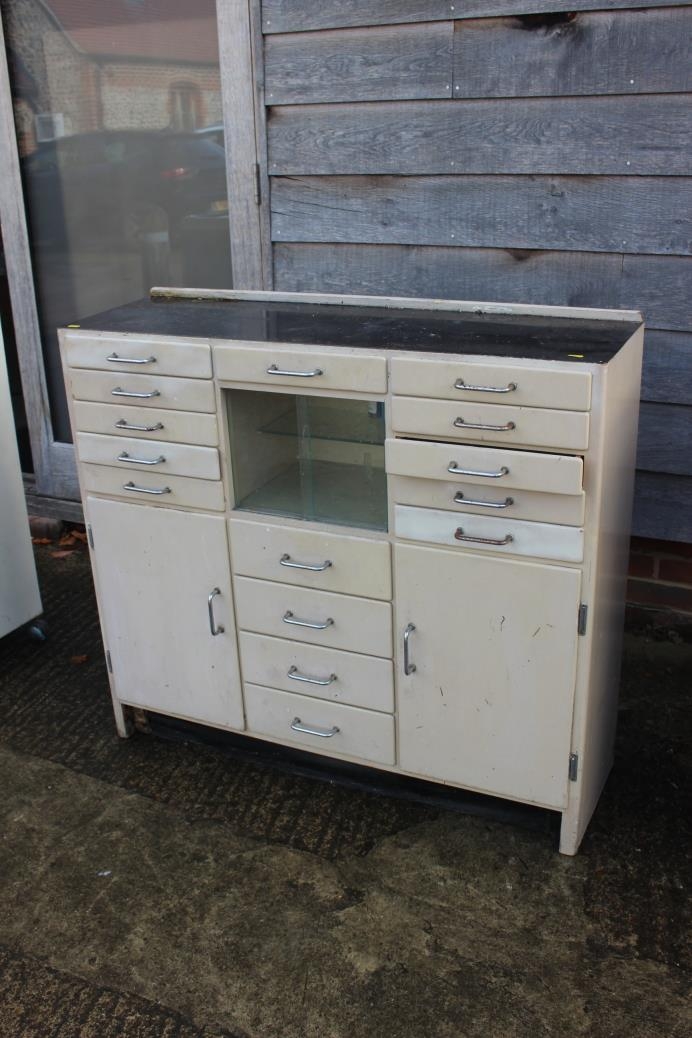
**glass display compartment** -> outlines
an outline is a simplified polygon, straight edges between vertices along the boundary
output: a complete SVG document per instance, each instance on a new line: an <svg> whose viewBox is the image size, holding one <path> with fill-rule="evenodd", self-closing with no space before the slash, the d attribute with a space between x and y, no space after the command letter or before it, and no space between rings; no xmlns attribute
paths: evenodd
<svg viewBox="0 0 692 1038"><path fill-rule="evenodd" d="M387 501L384 453L385 427L383 402L246 390L226 390L235 509L378 530L387 530Z"/></svg>

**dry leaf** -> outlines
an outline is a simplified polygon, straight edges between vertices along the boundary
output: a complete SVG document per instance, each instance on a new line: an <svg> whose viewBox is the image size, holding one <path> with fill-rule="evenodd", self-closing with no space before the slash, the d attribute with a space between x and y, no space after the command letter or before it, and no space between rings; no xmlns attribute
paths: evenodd
<svg viewBox="0 0 692 1038"><path fill-rule="evenodd" d="M42 538L34 537L31 542L36 545L47 545L53 543L50 538Z"/></svg>
<svg viewBox="0 0 692 1038"><path fill-rule="evenodd" d="M83 543L87 543L87 536L86 532L76 529L71 531L71 536L77 540Z"/></svg>
<svg viewBox="0 0 692 1038"><path fill-rule="evenodd" d="M82 655L74 655L70 657L70 662L75 665L81 665L87 662L88 657L87 653Z"/></svg>
<svg viewBox="0 0 692 1038"><path fill-rule="evenodd" d="M74 554L74 550L61 550L57 551L50 552L52 558L60 559L65 558Z"/></svg>

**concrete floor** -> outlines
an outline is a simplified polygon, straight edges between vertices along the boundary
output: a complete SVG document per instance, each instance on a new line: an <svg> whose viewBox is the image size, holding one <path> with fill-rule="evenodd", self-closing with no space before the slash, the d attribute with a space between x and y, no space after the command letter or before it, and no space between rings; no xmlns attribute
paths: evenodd
<svg viewBox="0 0 692 1038"><path fill-rule="evenodd" d="M16 634L0 643L0 688L4 721L0 727L0 1032L1 1038L89 1038L220 1035L255 1038L566 1038L682 1038L691 1034L689 908L690 814L685 815L692 648L635 635L627 638L617 765L578 858L560 857L549 834L333 787L236 762L204 746L172 744L143 734L120 744L110 726L85 555L55 560L43 549L40 562L52 639L45 647L26 646ZM88 721L76 737L75 701ZM75 665L73 655L87 643L89 662Z"/></svg>

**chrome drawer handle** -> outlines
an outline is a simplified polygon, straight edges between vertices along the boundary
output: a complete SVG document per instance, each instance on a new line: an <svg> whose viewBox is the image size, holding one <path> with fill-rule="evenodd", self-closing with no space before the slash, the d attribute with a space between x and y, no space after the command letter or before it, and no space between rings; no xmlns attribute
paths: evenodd
<svg viewBox="0 0 692 1038"><path fill-rule="evenodd" d="M510 431L516 429L516 425L512 420L503 425L499 425L469 422L458 416L452 424L456 427L464 427L469 429L473 429L499 432L504 431Z"/></svg>
<svg viewBox="0 0 692 1038"><path fill-rule="evenodd" d="M460 527L455 531L454 538L461 541L500 546L512 543L514 539L512 535L508 534L502 539L497 539L478 537L465 535L462 528Z"/></svg>
<svg viewBox="0 0 692 1038"><path fill-rule="evenodd" d="M313 622L301 619L295 617L292 611L286 611L282 619L287 624L294 625L317 630L323 630L333 625L335 621L331 618L327 618L324 622Z"/></svg>
<svg viewBox="0 0 692 1038"><path fill-rule="evenodd" d="M266 369L266 373L270 375L285 376L305 378L320 376L323 374L323 370L319 368L316 368L310 371L300 371L280 369L273 363L269 368Z"/></svg>
<svg viewBox="0 0 692 1038"><path fill-rule="evenodd" d="M303 724L300 718L296 717L290 725L291 730L301 733L316 736L322 738L330 738L340 732L339 727L335 726L327 730L313 728Z"/></svg>
<svg viewBox="0 0 692 1038"><path fill-rule="evenodd" d="M507 497L504 502L494 502L481 499L477 500L465 498L463 492L457 492L453 499L454 503L458 504L499 509L503 509L509 507L515 503L513 497Z"/></svg>
<svg viewBox="0 0 692 1038"><path fill-rule="evenodd" d="M148 399L160 396L161 395L159 390L155 390L148 392L139 392L123 390L122 388L117 387L111 391L111 395L119 397L124 397L142 399Z"/></svg>
<svg viewBox="0 0 692 1038"><path fill-rule="evenodd" d="M115 427L118 429L122 429L145 432L159 431L164 429L163 423L159 422L153 425L142 425L130 423L123 419L121 419L115 422Z"/></svg>
<svg viewBox="0 0 692 1038"><path fill-rule="evenodd" d="M320 679L301 674L293 664L287 672L287 677L297 681L308 683L321 686L328 686L337 680L337 675L333 672L327 679Z"/></svg>
<svg viewBox="0 0 692 1038"><path fill-rule="evenodd" d="M403 633L403 658L404 674L408 676L416 671L416 665L410 661L410 654L409 641L411 633L415 631L416 627L413 623L409 623L406 627Z"/></svg>
<svg viewBox="0 0 692 1038"><path fill-rule="evenodd" d="M290 568L292 568L314 572L322 572L332 566L331 560L327 560L323 563L314 565L296 562L291 560L291 556L286 553L281 556L279 561L280 565Z"/></svg>
<svg viewBox="0 0 692 1038"><path fill-rule="evenodd" d="M147 488L139 486L130 481L123 485L123 489L130 492L134 492L158 496L168 494L172 492L170 487L166 487L158 489Z"/></svg>
<svg viewBox="0 0 692 1038"><path fill-rule="evenodd" d="M166 458L162 455L155 459L146 459L134 457L130 455L126 451L122 451L117 457L115 461L148 466L154 466L165 462Z"/></svg>
<svg viewBox="0 0 692 1038"><path fill-rule="evenodd" d="M116 353L114 352L106 358L107 361L115 363L140 365L145 364L155 363L157 359L154 355L147 358L135 358L121 357Z"/></svg>
<svg viewBox="0 0 692 1038"><path fill-rule="evenodd" d="M463 379L457 379L453 387L458 390L479 392L498 393L503 394L517 390L517 383L511 382L505 387L483 386L472 385L465 383Z"/></svg>
<svg viewBox="0 0 692 1038"><path fill-rule="evenodd" d="M493 471L472 470L459 468L453 460L448 466L447 471L453 474L457 474L477 477L492 478L499 478L509 474L509 470L506 466L502 466L499 470Z"/></svg>
<svg viewBox="0 0 692 1038"><path fill-rule="evenodd" d="M208 614L210 630L212 636L216 636L225 632L224 626L216 624L215 620L213 604L215 597L221 594L220 588L214 587L208 596L207 605L208 603Z"/></svg>

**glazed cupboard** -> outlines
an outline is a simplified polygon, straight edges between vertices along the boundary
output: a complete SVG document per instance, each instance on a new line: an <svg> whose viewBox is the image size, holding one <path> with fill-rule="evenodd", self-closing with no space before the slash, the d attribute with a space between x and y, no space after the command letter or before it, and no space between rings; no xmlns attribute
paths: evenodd
<svg viewBox="0 0 692 1038"><path fill-rule="evenodd" d="M457 302L227 291L215 293L155 290L152 299L118 308L60 332L61 348L118 732L129 733L129 707L174 716L343 760L540 806L562 813L560 851L575 854L611 766L636 436L643 329L639 313Z"/></svg>

